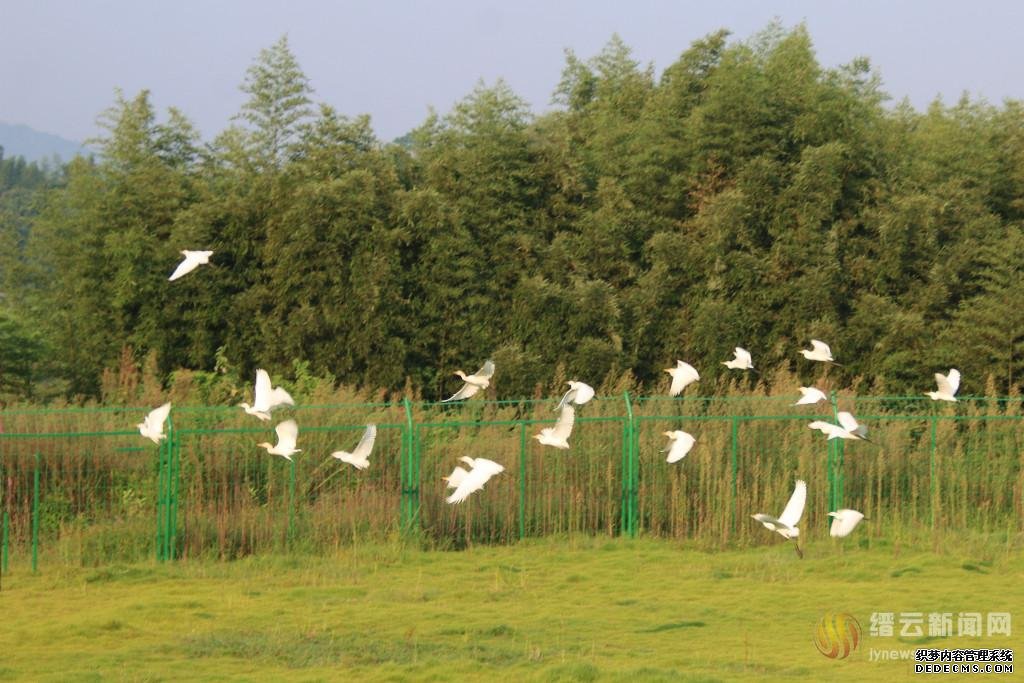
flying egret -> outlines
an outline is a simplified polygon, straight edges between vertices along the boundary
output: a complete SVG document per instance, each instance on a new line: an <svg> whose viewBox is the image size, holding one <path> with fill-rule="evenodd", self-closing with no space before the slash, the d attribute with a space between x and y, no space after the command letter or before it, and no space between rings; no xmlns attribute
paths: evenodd
<svg viewBox="0 0 1024 683"><path fill-rule="evenodd" d="M761 513L752 515L753 519L759 522L766 528L772 531L776 531L786 539L798 539L800 531L797 525L802 516L806 501L806 481L797 479L794 490L783 512L777 518ZM802 558L803 554L798 541L796 548L797 555Z"/></svg>
<svg viewBox="0 0 1024 683"><path fill-rule="evenodd" d="M695 442L695 438L687 432L679 430L663 432L663 435L669 438L671 444L666 461L669 463L674 463L683 459L689 452L692 448Z"/></svg>
<svg viewBox="0 0 1024 683"><path fill-rule="evenodd" d="M290 461L292 460L291 456L296 453L302 450L295 448L297 440L298 428L295 420L290 419L278 424L275 428L278 439L277 445L272 445L266 442L257 444L258 447L266 448L269 454L273 454L280 455Z"/></svg>
<svg viewBox="0 0 1024 683"><path fill-rule="evenodd" d="M468 496L474 492L482 489L485 483L492 477L504 471L504 467L496 462L483 458L475 458L472 465L472 469L463 477L452 494L445 499L448 504L456 504L465 501Z"/></svg>
<svg viewBox="0 0 1024 683"><path fill-rule="evenodd" d="M809 360L829 363L837 366L842 367L840 364L834 361L829 345L817 339L811 339L812 349L801 349L800 352L805 358Z"/></svg>
<svg viewBox="0 0 1024 683"><path fill-rule="evenodd" d="M460 466L456 466L450 475L442 478L446 483L446 488L456 488L462 482L469 472Z"/></svg>
<svg viewBox="0 0 1024 683"><path fill-rule="evenodd" d="M377 429L376 424L368 424L360 440L355 448L352 452L339 451L331 453L331 456L343 462L348 463L361 470L366 469L369 465L368 457L373 447L377 433Z"/></svg>
<svg viewBox="0 0 1024 683"><path fill-rule="evenodd" d="M575 410L572 406L568 404L562 407L560 415L554 427L550 427L542 428L540 433L532 437L536 439L542 444L562 449L568 449L569 447L567 440L571 434L573 428L575 417Z"/></svg>
<svg viewBox="0 0 1024 683"><path fill-rule="evenodd" d="M153 410L148 413L143 422L138 424L137 426L141 435L152 440L154 443L158 444L167 437L163 432L164 424L168 416L171 409L171 403L168 402Z"/></svg>
<svg viewBox="0 0 1024 683"><path fill-rule="evenodd" d="M804 405L809 405L828 400L827 395L819 389L812 387L800 387L801 397L793 406Z"/></svg>
<svg viewBox="0 0 1024 683"><path fill-rule="evenodd" d="M699 375L696 369L691 365L678 359L676 368L670 368L663 370L671 375L672 379L669 392L671 396L676 396L680 394L686 386L699 380Z"/></svg>
<svg viewBox="0 0 1024 683"><path fill-rule="evenodd" d="M463 371L457 370L454 374L462 378L465 383L463 387L452 396L442 401L443 402L465 399L473 396L479 391L488 387L495 370L495 366L492 360L487 360L484 364L475 374L466 376Z"/></svg>
<svg viewBox="0 0 1024 683"><path fill-rule="evenodd" d="M957 401L955 395L959 387L961 377L960 373L956 368L950 369L948 376L936 372L934 376L938 387L938 391L930 391L925 394L933 400L941 400L953 402Z"/></svg>
<svg viewBox="0 0 1024 683"><path fill-rule="evenodd" d="M595 390L586 383L578 381L567 381L570 388L563 396L556 409L559 410L568 404L573 404L580 406L590 401L595 396Z"/></svg>
<svg viewBox="0 0 1024 683"><path fill-rule="evenodd" d="M841 509L834 512L829 512L827 516L834 517L830 527L830 537L845 537L855 528L864 517L862 513L852 509Z"/></svg>
<svg viewBox="0 0 1024 683"><path fill-rule="evenodd" d="M734 360L722 362L722 364L731 369L737 369L746 370L744 369L754 370L750 353L741 347L736 347L734 351Z"/></svg>
<svg viewBox="0 0 1024 683"><path fill-rule="evenodd" d="M837 412L838 425L822 421L815 421L809 424L809 428L818 430L826 434L829 440L837 438L843 439L862 440L872 442L867 437L867 426L859 424L851 413L844 411Z"/></svg>
<svg viewBox="0 0 1024 683"><path fill-rule="evenodd" d="M168 281L173 281L180 278L196 269L199 265L208 264L213 251L198 251L182 250L180 253L184 255L184 259L170 276Z"/></svg>
<svg viewBox="0 0 1024 683"><path fill-rule="evenodd" d="M295 405L294 401L288 392L280 387L272 388L272 384L268 373L262 369L257 369L253 405L244 402L239 404L247 414L253 415L264 421L269 421L271 417L270 412L275 408L281 405Z"/></svg>

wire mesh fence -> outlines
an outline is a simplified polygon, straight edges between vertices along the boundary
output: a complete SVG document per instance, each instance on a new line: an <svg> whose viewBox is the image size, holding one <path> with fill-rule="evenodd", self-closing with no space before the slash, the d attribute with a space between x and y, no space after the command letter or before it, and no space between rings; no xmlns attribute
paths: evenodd
<svg viewBox="0 0 1024 683"><path fill-rule="evenodd" d="M779 513L799 477L809 482L804 528L812 534L827 535L827 511L849 506L867 514L865 534L930 533L964 529L1011 534L1022 531L1024 488L1020 401L1003 399L966 399L953 406L900 397L857 399L833 396L831 405L793 407L791 398L733 397L673 399L624 395L597 399L580 408L568 451L543 446L532 437L556 419L555 401L472 401L460 404L413 402L303 406L276 413L272 422L262 422L230 407L175 407L165 426L166 439L156 446L133 429L147 409L6 410L0 413L0 571L36 570L43 564L97 565L111 562L198 557L232 558L267 551L316 552L361 541L413 535L434 546L453 548L555 534L640 534L692 540L710 547L764 543L772 539L748 517L756 512ZM462 505L448 505L445 478L464 456L490 458L506 469ZM873 443L830 440L806 426L813 419L833 420L839 406L854 406ZM275 440L273 425L288 416L299 422L299 452L290 460L266 454L256 443ZM379 427L368 470L358 470L329 456L333 451L353 449L368 422ZM697 439L691 453L678 464L665 463L666 431L684 429Z"/></svg>

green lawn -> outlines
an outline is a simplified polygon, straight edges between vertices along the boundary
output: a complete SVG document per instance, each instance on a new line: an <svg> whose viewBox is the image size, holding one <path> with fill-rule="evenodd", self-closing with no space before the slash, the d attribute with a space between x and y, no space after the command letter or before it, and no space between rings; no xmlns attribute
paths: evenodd
<svg viewBox="0 0 1024 683"><path fill-rule="evenodd" d="M1024 553L1002 547L985 556L947 549L898 549L884 542L812 545L801 562L785 542L750 550L703 553L667 541L581 538L524 542L512 547L479 547L463 552L429 552L384 545L341 550L333 557L257 557L231 563L195 562L72 570L49 569L35 578L20 570L5 577L0 600L0 680L397 680L582 680L638 681L789 680L841 681L915 678L912 662L869 662L869 649L913 648L912 639L870 637L868 629L871 612L1011 612L1015 636L929 640L928 647L1015 647L1017 657L1024 651ZM812 642L816 622L829 611L852 613L864 627L860 649L844 661L826 659Z"/></svg>

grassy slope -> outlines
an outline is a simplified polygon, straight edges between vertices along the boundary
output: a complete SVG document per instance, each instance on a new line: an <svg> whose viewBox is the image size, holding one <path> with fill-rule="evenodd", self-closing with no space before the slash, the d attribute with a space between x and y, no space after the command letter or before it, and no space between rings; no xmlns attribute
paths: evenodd
<svg viewBox="0 0 1024 683"><path fill-rule="evenodd" d="M849 611L867 628L871 611L1011 611L1018 634L1024 632L1024 552L1003 550L987 559L958 552L898 551L885 543L812 546L801 563L787 544L708 554L663 541L584 539L546 540L459 552L423 552L392 546L371 546L341 551L333 558L258 557L232 563L186 563L170 566L139 565L94 570L50 571L37 578L19 572L5 578L0 607L0 680L449 680L454 677L485 680L869 680L910 678L912 667L904 663L867 661L867 648L912 647L896 638L864 638L860 650L844 662L820 656L812 644L813 627L825 611ZM930 647L1005 646L1022 645L1016 637L930 641Z"/></svg>

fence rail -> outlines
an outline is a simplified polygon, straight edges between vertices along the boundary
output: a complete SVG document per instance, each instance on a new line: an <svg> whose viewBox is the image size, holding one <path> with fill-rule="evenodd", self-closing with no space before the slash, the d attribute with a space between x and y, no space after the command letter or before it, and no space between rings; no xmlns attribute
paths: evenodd
<svg viewBox="0 0 1024 683"><path fill-rule="evenodd" d="M804 525L813 534L825 535L828 511L852 506L868 514L865 534L928 533L967 528L990 534L1013 534L1022 531L1024 472L1020 433L1021 405L1018 399L968 398L953 406L910 397L831 397L831 403L794 408L791 397L666 398L623 395L596 399L579 410L569 452L544 447L530 437L555 419L554 401L470 401L458 405L409 402L301 406L281 413L299 421L301 453L290 462L256 448L255 442L272 438L272 423L259 423L233 407L175 407L165 426L166 440L153 446L131 428L147 412L147 408L31 409L0 411L0 571L22 568L38 571L40 561L92 565L154 556L161 561L198 556L233 557L266 550L321 550L363 539L410 533L449 547L563 533L643 534L692 539L711 545L764 543L773 539L748 518L754 512L779 512L798 477L808 481L810 491ZM489 457L507 469L461 506L446 505L443 478L463 455ZM805 425L813 419L833 419L839 407L853 407L876 443L828 441ZM368 422L378 424L378 438L367 471L358 471L329 457L331 451L351 448ZM678 429L693 433L698 443L681 463L664 462L665 431Z"/></svg>

